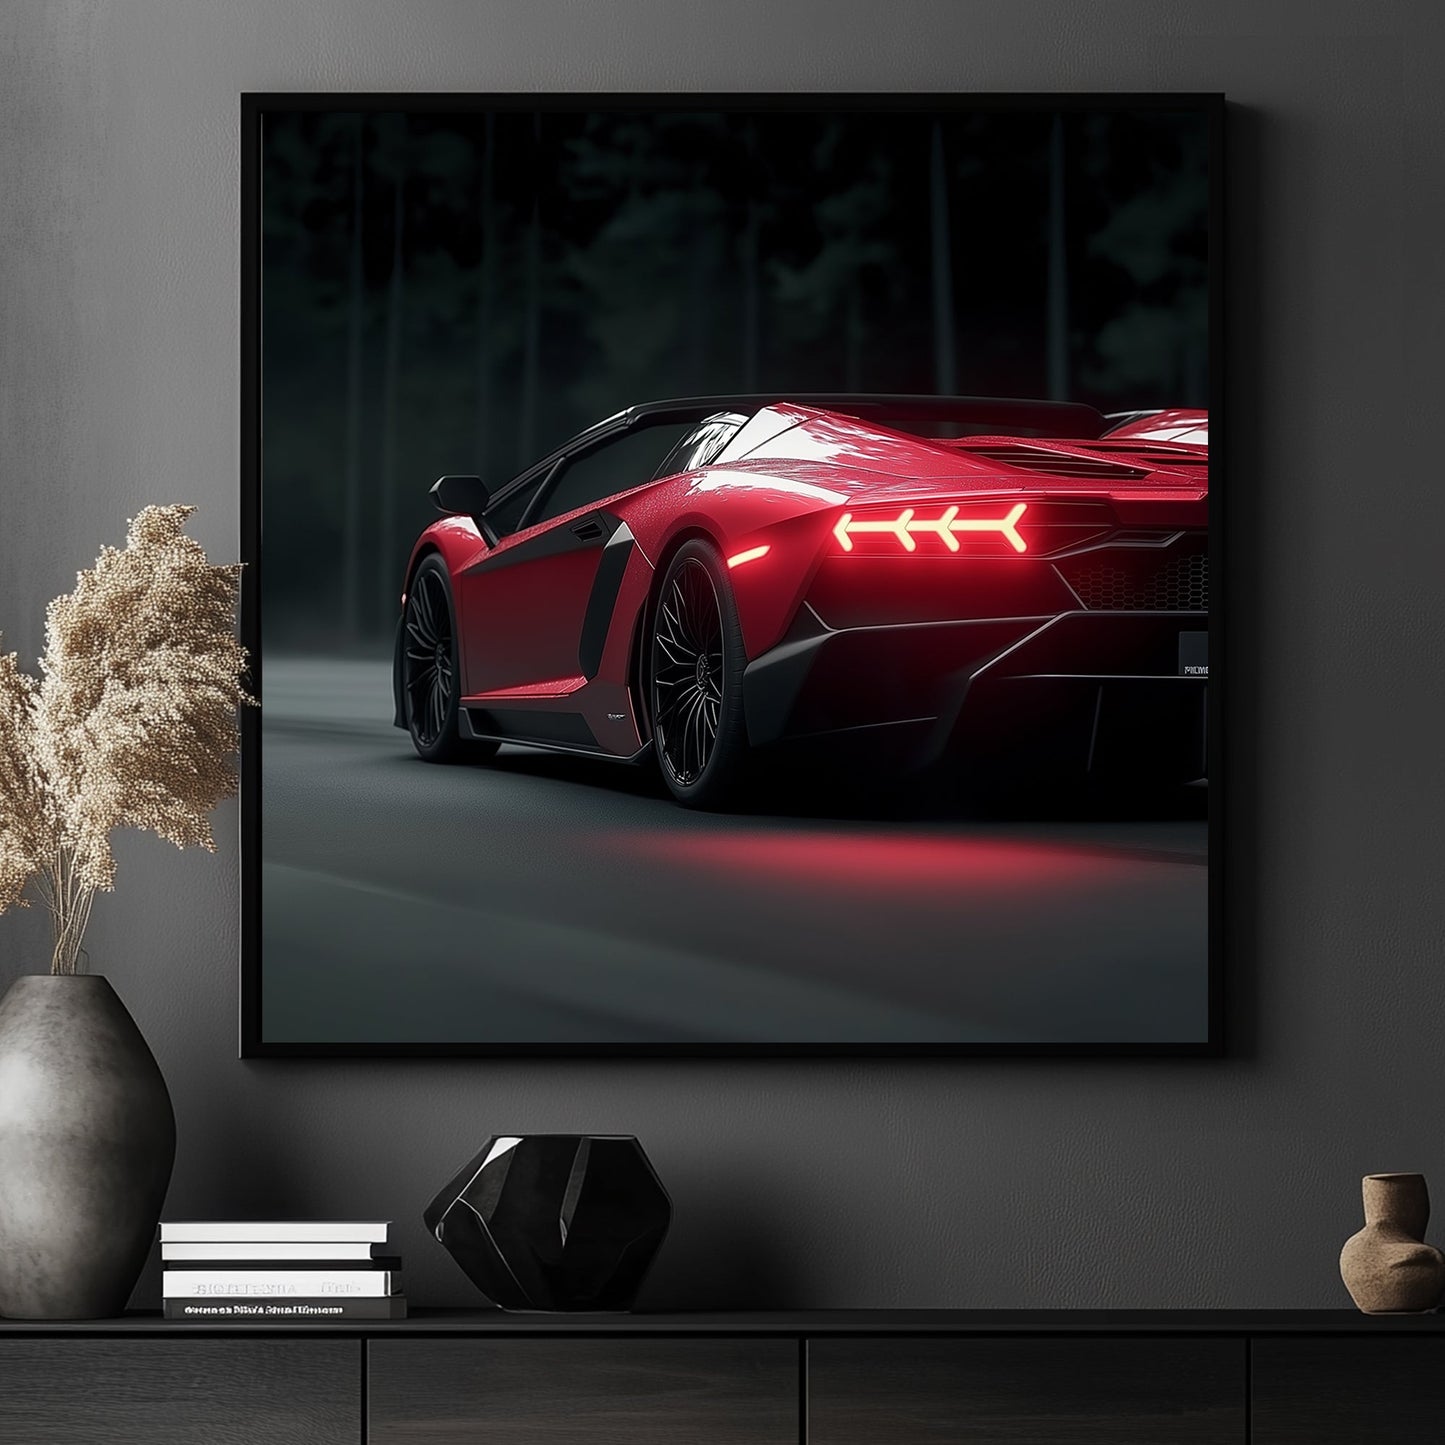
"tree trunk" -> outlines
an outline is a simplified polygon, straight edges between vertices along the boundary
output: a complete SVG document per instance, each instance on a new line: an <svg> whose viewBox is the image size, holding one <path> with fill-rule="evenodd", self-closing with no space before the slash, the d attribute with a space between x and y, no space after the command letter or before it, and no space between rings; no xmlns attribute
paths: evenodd
<svg viewBox="0 0 1445 1445"><path fill-rule="evenodd" d="M1068 400L1070 384L1068 268L1065 197L1066 191L1066 168L1063 115L1055 114L1052 124L1049 153L1049 174L1047 268L1047 387L1049 397L1055 400Z"/></svg>
<svg viewBox="0 0 1445 1445"><path fill-rule="evenodd" d="M749 124L746 133L748 188L745 223L741 239L743 351L743 391L753 392L758 389L760 334L760 278L759 249L761 210L752 178L755 173L757 144L756 127Z"/></svg>
<svg viewBox="0 0 1445 1445"><path fill-rule="evenodd" d="M1187 336L1183 342L1182 377L1182 405L1203 407L1208 405L1208 382L1207 349Z"/></svg>
<svg viewBox="0 0 1445 1445"><path fill-rule="evenodd" d="M485 480L489 474L492 409L492 335L494 319L497 246L494 189L495 159L495 115L489 112L486 121L480 205L482 248L479 269L475 459L474 465Z"/></svg>
<svg viewBox="0 0 1445 1445"><path fill-rule="evenodd" d="M686 322L684 328L686 373L689 387L696 395L708 391L708 361L711 297L715 281L712 271L713 253L701 238L707 235L711 222L707 208L704 176L694 175L691 201L694 235L687 247Z"/></svg>
<svg viewBox="0 0 1445 1445"><path fill-rule="evenodd" d="M932 130L930 165L930 192L935 370L935 391L941 395L954 394L957 384L951 241L945 151L941 124L935 120Z"/></svg>
<svg viewBox="0 0 1445 1445"><path fill-rule="evenodd" d="M846 368L845 389L850 392L862 392L862 367L864 332L861 274L855 266L850 275L847 292L846 321L846 342L845 346Z"/></svg>
<svg viewBox="0 0 1445 1445"><path fill-rule="evenodd" d="M400 136L394 192L391 272L389 282L384 368L382 474L378 559L380 570L376 595L380 602L382 631L391 615L386 599L399 590L402 561L397 557L398 539L396 535L400 360L405 311L404 225L408 135L406 115L399 117Z"/></svg>
<svg viewBox="0 0 1445 1445"><path fill-rule="evenodd" d="M518 456L519 467L524 467L535 459L535 440L540 369L541 259L540 195L534 190L526 241L523 344L521 392L519 411ZM540 163L540 116L534 122L534 165Z"/></svg>
<svg viewBox="0 0 1445 1445"><path fill-rule="evenodd" d="M347 394L346 398L345 493L343 513L343 623L350 642L358 639L361 627L362 517L362 462L364 287L363 227L365 116L356 115L352 185L352 228L349 273L349 303L347 337Z"/></svg>

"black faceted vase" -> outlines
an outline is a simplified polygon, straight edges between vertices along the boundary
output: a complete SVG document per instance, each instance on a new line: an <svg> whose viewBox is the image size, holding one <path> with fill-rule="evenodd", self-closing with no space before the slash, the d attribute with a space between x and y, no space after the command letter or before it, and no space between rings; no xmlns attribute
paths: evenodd
<svg viewBox="0 0 1445 1445"><path fill-rule="evenodd" d="M630 1309L672 1220L669 1197L635 1136L545 1135L495 1136L439 1193L424 1212L425 1223L483 1294L503 1309L518 1311L624 1311Z"/></svg>

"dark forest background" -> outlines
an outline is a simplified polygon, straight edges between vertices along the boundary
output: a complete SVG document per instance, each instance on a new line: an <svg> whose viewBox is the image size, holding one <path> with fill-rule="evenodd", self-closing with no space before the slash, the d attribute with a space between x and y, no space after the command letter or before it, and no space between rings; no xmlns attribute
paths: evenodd
<svg viewBox="0 0 1445 1445"><path fill-rule="evenodd" d="M638 400L709 392L859 390L1054 397L1119 409L1207 402L1207 128L1201 114L1180 112L510 112L455 113L267 112L263 119L262 203L263 619L267 647L376 654L390 641L406 552L432 513L425 491L441 472L478 472L494 487L584 426Z"/></svg>

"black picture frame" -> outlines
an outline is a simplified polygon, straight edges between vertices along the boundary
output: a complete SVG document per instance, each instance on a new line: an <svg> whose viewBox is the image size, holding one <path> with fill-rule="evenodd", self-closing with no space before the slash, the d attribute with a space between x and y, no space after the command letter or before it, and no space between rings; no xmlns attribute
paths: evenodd
<svg viewBox="0 0 1445 1445"><path fill-rule="evenodd" d="M241 636L250 656L250 682L264 706L260 602L262 557L261 214L262 125L268 111L412 112L484 111L727 110L1053 111L1070 112L1193 110L1204 116L1208 139L1208 401L1211 431L1209 537L1210 568L1215 576L1227 575L1228 417L1225 404L1226 344L1225 154L1228 107L1221 92L989 92L985 93L769 92L686 93L546 92L452 93L246 92L240 96L240 484ZM256 709L243 710L239 802L241 872L239 1050L241 1058L730 1058L809 1057L1219 1058L1225 1055L1225 817L1226 735L1223 723L1229 650L1228 593L1210 603L1208 623L1211 676L1207 702L1209 810L1207 1037L1180 1042L867 1043L723 1043L301 1042L268 1040L262 1031L261 888L261 723Z"/></svg>

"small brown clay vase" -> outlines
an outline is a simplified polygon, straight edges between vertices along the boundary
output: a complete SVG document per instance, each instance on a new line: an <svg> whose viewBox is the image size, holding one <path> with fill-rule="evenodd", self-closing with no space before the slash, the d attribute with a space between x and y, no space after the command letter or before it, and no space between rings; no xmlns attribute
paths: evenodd
<svg viewBox="0 0 1445 1445"><path fill-rule="evenodd" d="M1445 1296L1445 1255L1422 1241L1431 1211L1424 1175L1412 1173L1366 1175L1363 1180L1365 1227L1345 1242L1340 1259L1341 1276L1359 1310L1369 1314L1413 1313L1433 1311Z"/></svg>

